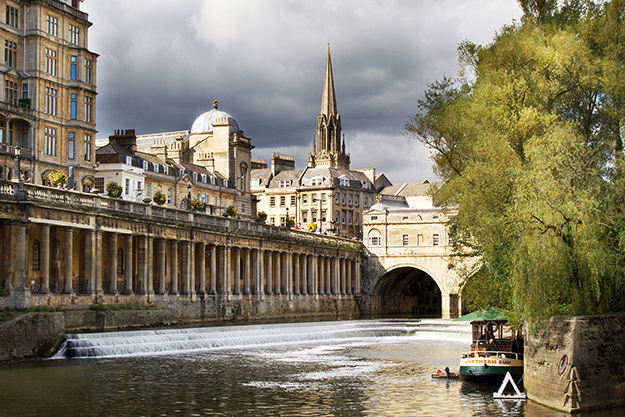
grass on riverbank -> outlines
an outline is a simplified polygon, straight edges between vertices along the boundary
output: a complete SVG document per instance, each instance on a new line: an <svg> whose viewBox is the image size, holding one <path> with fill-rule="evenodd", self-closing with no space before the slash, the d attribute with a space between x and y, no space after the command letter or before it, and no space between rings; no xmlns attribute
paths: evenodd
<svg viewBox="0 0 625 417"><path fill-rule="evenodd" d="M122 304L108 305L101 303L92 304L89 308L90 310L99 311L110 311L133 310L153 310L158 308L151 306L142 304L138 302L130 302L126 304Z"/></svg>
<svg viewBox="0 0 625 417"><path fill-rule="evenodd" d="M0 309L0 322L8 321L20 315L35 312L56 312L63 311L63 307L53 306L37 306L24 309Z"/></svg>

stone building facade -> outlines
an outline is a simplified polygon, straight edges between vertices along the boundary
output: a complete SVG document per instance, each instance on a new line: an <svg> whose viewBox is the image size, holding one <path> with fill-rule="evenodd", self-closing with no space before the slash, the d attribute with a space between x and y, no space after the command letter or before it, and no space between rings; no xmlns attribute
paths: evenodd
<svg viewBox="0 0 625 417"><path fill-rule="evenodd" d="M86 13L80 11L79 0L2 0L0 4L0 19L5 19L0 29L4 42L4 61L0 67L0 72L4 86L3 99L0 105L0 178L13 179L19 175L23 180L39 184L47 184L49 172L58 171L67 174L70 186L80 190L88 191L94 186L96 91L96 67L97 55L88 49L88 30L91 24Z"/></svg>
<svg viewBox="0 0 625 417"><path fill-rule="evenodd" d="M292 219L296 227L353 238L361 238L362 213L373 204L376 193L374 185L376 181L375 170L350 170L350 156L346 152L345 140L341 136L342 131L341 118L337 108L329 46L328 45L321 109L317 118L316 133L308 159L308 166L301 170L295 170L295 162L292 157L276 154L272 156L271 167L259 163L252 173L251 186L253 194L258 198L257 209L267 214L267 220L270 224L284 225L287 218Z"/></svg>

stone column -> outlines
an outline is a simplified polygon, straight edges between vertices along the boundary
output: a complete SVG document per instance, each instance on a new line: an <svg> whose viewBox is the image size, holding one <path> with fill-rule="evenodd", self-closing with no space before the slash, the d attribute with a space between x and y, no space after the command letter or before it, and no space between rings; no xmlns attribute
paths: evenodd
<svg viewBox="0 0 625 417"><path fill-rule="evenodd" d="M87 293L91 295L95 295L97 285L95 281L96 280L95 273L95 264L94 247L95 233L93 229L85 230L85 244L84 251L85 263L84 261L85 269L85 277L87 284Z"/></svg>
<svg viewBox="0 0 625 417"><path fill-rule="evenodd" d="M103 286L103 233L101 230L96 230L94 233L94 237L95 241L92 253L95 259L94 264L95 269L94 274L95 274L96 294L99 295L103 295L104 291Z"/></svg>
<svg viewBox="0 0 625 417"><path fill-rule="evenodd" d="M225 293L228 297L232 295L232 283L233 279L232 260L232 249L229 245L225 248L224 271L224 275Z"/></svg>
<svg viewBox="0 0 625 417"><path fill-rule="evenodd" d="M346 283L347 279L346 274L346 264L347 260L345 258L341 258L340 261L340 287L341 295L346 295L347 291L346 290Z"/></svg>
<svg viewBox="0 0 625 417"><path fill-rule="evenodd" d="M335 294L333 286L334 280L333 272L332 267L332 258L330 257L326 257L325 260L325 267L326 271L325 276L326 289L325 291L326 295L328 295Z"/></svg>
<svg viewBox="0 0 625 417"><path fill-rule="evenodd" d="M189 293L192 297L196 295L196 276L195 253L195 246L194 242L190 241L188 243L188 269Z"/></svg>
<svg viewBox="0 0 625 417"><path fill-rule="evenodd" d="M281 295L281 282L284 277L282 274L282 252L278 251L275 258L275 266L274 271L275 269L274 282L274 295Z"/></svg>
<svg viewBox="0 0 625 417"><path fill-rule="evenodd" d="M40 224L40 266L41 288L41 292L46 293L50 293L50 226L46 224Z"/></svg>
<svg viewBox="0 0 625 417"><path fill-rule="evenodd" d="M244 267L243 274L244 280L244 284L243 295L251 295L251 281L252 259L251 261L252 255L252 249L244 249L244 256L243 263Z"/></svg>
<svg viewBox="0 0 625 417"><path fill-rule="evenodd" d="M266 278L266 284L265 282L266 290L266 294L271 295L273 294L273 282L272 280L274 271L273 270L273 252L271 251L267 251L267 255Z"/></svg>
<svg viewBox="0 0 625 417"><path fill-rule="evenodd" d="M241 248L233 248L234 262L234 295L241 295L240 280L241 282Z"/></svg>
<svg viewBox="0 0 625 417"><path fill-rule="evenodd" d="M354 292L356 295L360 295L361 291L361 273L360 269L361 265L359 260L356 260L354 266L355 270L354 285Z"/></svg>
<svg viewBox="0 0 625 417"><path fill-rule="evenodd" d="M137 294L147 294L147 282L148 278L147 273L148 265L147 258L148 257L147 250L147 240L146 236L138 236L137 264L138 276L138 288L134 289Z"/></svg>
<svg viewBox="0 0 625 417"><path fill-rule="evenodd" d="M349 259L346 262L346 270L347 268L346 277L346 291L347 295L352 295L353 293L353 285L352 266L353 260Z"/></svg>
<svg viewBox="0 0 625 417"><path fill-rule="evenodd" d="M124 253L125 261L124 259L125 267L124 271L125 281L125 293L129 295L133 295L133 238L132 234L130 234L125 236L125 255Z"/></svg>
<svg viewBox="0 0 625 417"><path fill-rule="evenodd" d="M261 300L264 294L264 289L263 282L265 275L265 261L264 263L265 251L262 249L258 249L256 256L256 268L254 280L256 284L256 290L255 294L259 295L259 297Z"/></svg>
<svg viewBox="0 0 625 417"><path fill-rule="evenodd" d="M160 238L155 241L155 243L157 254L156 258L157 262L157 269L156 273L158 284L158 294L166 294L166 261L166 243L165 239Z"/></svg>
<svg viewBox="0 0 625 417"><path fill-rule="evenodd" d="M64 227L64 250L63 255L64 277L64 293L69 294L74 294L73 287L73 228L69 227Z"/></svg>
<svg viewBox="0 0 625 417"><path fill-rule="evenodd" d="M324 256L320 256L319 258L318 273L319 280L318 285L319 291L319 295L323 296L326 292L326 282L327 276L326 263L326 259Z"/></svg>
<svg viewBox="0 0 625 417"><path fill-rule="evenodd" d="M225 282L227 278L225 274L226 272L226 265L225 267L226 259L226 252L225 247L215 247L216 254L217 260L217 271L218 283L217 288L218 294L222 295L226 295L226 282Z"/></svg>
<svg viewBox="0 0 625 417"><path fill-rule="evenodd" d="M182 241L181 268L181 273L183 281L182 285L182 289L181 293L187 295L191 293L190 288L190 268L191 266L189 261L190 257L190 241Z"/></svg>
<svg viewBox="0 0 625 417"><path fill-rule="evenodd" d="M154 293L154 237L150 236L146 236L146 285L146 294L148 294L148 300L153 299Z"/></svg>
<svg viewBox="0 0 625 417"><path fill-rule="evenodd" d="M301 269L301 295L308 295L308 288L310 276L309 272L310 264L310 260L309 255L305 254L301 256L301 264L302 262Z"/></svg>
<svg viewBox="0 0 625 417"><path fill-rule="evenodd" d="M26 255L27 251L26 226L26 222L17 221L11 225L11 240L9 244L12 246L14 255L13 264L13 275L12 280L16 285L11 291L10 306L14 308L26 308L30 306L30 290L26 284Z"/></svg>
<svg viewBox="0 0 625 417"><path fill-rule="evenodd" d="M207 293L206 290L206 245L203 243L199 243L197 253L197 262L196 262L198 270L199 284L199 290L200 294L204 295Z"/></svg>
<svg viewBox="0 0 625 417"><path fill-rule="evenodd" d="M319 294L319 258L317 254L312 255L311 268L311 275L310 279L311 283L311 293L316 299Z"/></svg>
<svg viewBox="0 0 625 417"><path fill-rule="evenodd" d="M176 296L180 294L178 286L179 279L178 262L178 240L172 240L170 244L170 249L171 285L171 294L176 295Z"/></svg>
<svg viewBox="0 0 625 417"><path fill-rule="evenodd" d="M117 233L109 233L109 253L110 261L109 259L110 268L109 272L110 286L110 293L117 296L119 294L117 286L117 271L118 267L117 250L117 239L118 241Z"/></svg>
<svg viewBox="0 0 625 417"><path fill-rule="evenodd" d="M293 257L293 277L294 287L293 291L294 295L300 295L301 293L300 289L301 283L300 257L300 254L294 254Z"/></svg>
<svg viewBox="0 0 625 417"><path fill-rule="evenodd" d="M211 249L210 260L210 273L209 294L216 294L217 292L216 282L217 276L217 263L218 247L213 245Z"/></svg>

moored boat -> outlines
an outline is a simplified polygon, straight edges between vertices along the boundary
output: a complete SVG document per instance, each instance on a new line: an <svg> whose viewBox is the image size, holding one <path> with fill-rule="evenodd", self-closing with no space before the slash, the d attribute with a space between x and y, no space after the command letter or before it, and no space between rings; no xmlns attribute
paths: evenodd
<svg viewBox="0 0 625 417"><path fill-rule="evenodd" d="M508 371L514 379L523 374L523 352L522 339L509 329L505 329L506 319L487 319L479 318L471 321L472 329L472 342L470 352L463 352L461 356L459 373L462 379L474 381L494 382L503 380Z"/></svg>

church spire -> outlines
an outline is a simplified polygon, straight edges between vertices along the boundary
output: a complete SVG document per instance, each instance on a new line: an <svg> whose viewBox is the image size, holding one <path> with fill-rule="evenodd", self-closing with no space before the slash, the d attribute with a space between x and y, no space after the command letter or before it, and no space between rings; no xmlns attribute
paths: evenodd
<svg viewBox="0 0 625 417"><path fill-rule="evenodd" d="M324 82L323 89L321 108L321 114L327 116L325 117L337 115L337 110L335 93L333 76L331 60L329 43L328 42L326 65Z"/></svg>

